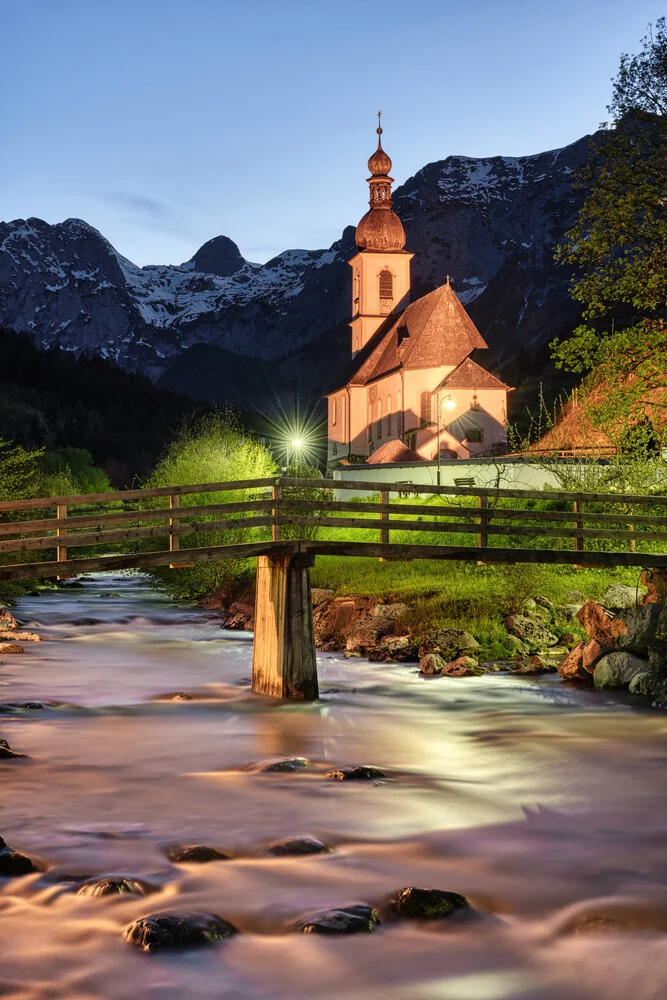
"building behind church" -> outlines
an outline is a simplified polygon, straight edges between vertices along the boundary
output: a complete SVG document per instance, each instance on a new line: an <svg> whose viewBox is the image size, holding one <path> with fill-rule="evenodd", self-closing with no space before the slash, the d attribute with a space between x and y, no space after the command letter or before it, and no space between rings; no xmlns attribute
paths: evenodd
<svg viewBox="0 0 667 1000"><path fill-rule="evenodd" d="M349 261L352 271L351 362L338 384L328 395L328 464L413 462L476 457L503 453L506 447L507 394L510 388L479 364L472 355L488 348L448 281L412 303L410 299L410 261L414 255L406 251L403 225L391 206L391 160L381 146L382 127L378 127L378 148L369 160L370 207L356 229L357 254Z"/></svg>

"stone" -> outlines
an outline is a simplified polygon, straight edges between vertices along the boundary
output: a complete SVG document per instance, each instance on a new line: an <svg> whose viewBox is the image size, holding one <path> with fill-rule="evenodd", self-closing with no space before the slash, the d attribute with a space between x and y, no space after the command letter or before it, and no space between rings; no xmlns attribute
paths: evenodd
<svg viewBox="0 0 667 1000"><path fill-rule="evenodd" d="M584 644L583 651L583 666L589 673L593 674L596 665L602 657L608 653L613 651L615 647L608 644L599 642L597 639L590 639Z"/></svg>
<svg viewBox="0 0 667 1000"><path fill-rule="evenodd" d="M575 634L571 632L563 632L560 637L560 641L567 649L569 651L576 645L578 640Z"/></svg>
<svg viewBox="0 0 667 1000"><path fill-rule="evenodd" d="M354 630L358 621L368 617L369 611L377 602L375 598L361 597L348 597L333 597L314 608L313 616L313 624L316 645L320 648L335 650L343 648L346 644L347 638Z"/></svg>
<svg viewBox="0 0 667 1000"><path fill-rule="evenodd" d="M445 665L445 661L438 653L428 653L420 658L419 663L420 673L424 675L440 675Z"/></svg>
<svg viewBox="0 0 667 1000"><path fill-rule="evenodd" d="M326 853L331 853L331 848L315 838L309 837L302 837L298 838L285 838L268 845L266 849L266 853L276 856L301 856Z"/></svg>
<svg viewBox="0 0 667 1000"><path fill-rule="evenodd" d="M28 756L26 755L15 751L10 748L6 741L2 740L0 743L0 759L6 759L25 758Z"/></svg>
<svg viewBox="0 0 667 1000"><path fill-rule="evenodd" d="M549 599L543 596L537 596L534 600L536 605L544 608L550 610L554 609L554 603Z"/></svg>
<svg viewBox="0 0 667 1000"><path fill-rule="evenodd" d="M522 675L538 675L556 671L556 666L538 655L534 655L529 659L527 663L520 665L515 672Z"/></svg>
<svg viewBox="0 0 667 1000"><path fill-rule="evenodd" d="M664 689L665 681L650 670L646 670L635 674L629 684L629 693L634 694L641 695L652 698L659 697L662 693Z"/></svg>
<svg viewBox="0 0 667 1000"><path fill-rule="evenodd" d="M644 597L642 593L638 593L638 588L619 583L612 583L607 588L601 597L599 603L612 610L616 610L634 608L638 603L638 598Z"/></svg>
<svg viewBox="0 0 667 1000"><path fill-rule="evenodd" d="M451 661L445 664L440 672L441 676L458 677L481 676L484 672L483 668L479 666L478 661L474 658L466 655L462 655Z"/></svg>
<svg viewBox="0 0 667 1000"><path fill-rule="evenodd" d="M568 621L576 620L578 613L582 606L580 603L575 603L571 604L563 604L555 606L554 610L555 616Z"/></svg>
<svg viewBox="0 0 667 1000"><path fill-rule="evenodd" d="M629 687L635 675L647 672L648 663L630 652L618 651L606 654L597 664L594 671L594 685L599 688L620 688Z"/></svg>
<svg viewBox="0 0 667 1000"><path fill-rule="evenodd" d="M15 642L0 643L0 654L21 654L25 652L24 648L19 642L13 641Z"/></svg>
<svg viewBox="0 0 667 1000"><path fill-rule="evenodd" d="M0 877L13 877L31 873L36 870L31 859L23 855L9 847L0 835Z"/></svg>
<svg viewBox="0 0 667 1000"><path fill-rule="evenodd" d="M415 662L417 658L415 642L408 635L400 636L389 635L380 639L378 645L368 652L368 657L371 662Z"/></svg>
<svg viewBox="0 0 667 1000"><path fill-rule="evenodd" d="M434 630L425 637L419 647L419 654L420 658L430 653L436 653L440 655L446 660L451 660L459 654L477 650L480 646L476 639L468 632L464 630L449 628L440 628Z"/></svg>
<svg viewBox="0 0 667 1000"><path fill-rule="evenodd" d="M123 896L128 895L143 896L146 894L143 886L138 882L133 879L118 877L105 877L103 878L91 880L83 884L79 889L77 895L86 896Z"/></svg>
<svg viewBox="0 0 667 1000"><path fill-rule="evenodd" d="M294 757L288 758L262 761L249 766L247 770L257 773L293 773L303 770L312 766L311 762L306 757Z"/></svg>
<svg viewBox="0 0 667 1000"><path fill-rule="evenodd" d="M47 707L44 704L36 702L25 702L21 707L26 710L37 711L43 710Z"/></svg>
<svg viewBox="0 0 667 1000"><path fill-rule="evenodd" d="M229 860L229 856L212 847L205 845L179 845L170 849L168 853L170 860L176 863L204 863L221 860Z"/></svg>
<svg viewBox="0 0 667 1000"><path fill-rule="evenodd" d="M358 652L363 655L375 649L382 638L393 632L399 619L409 610L406 604L378 604L369 608L365 614L356 617L356 621L352 622L346 634L345 647L348 652Z"/></svg>
<svg viewBox="0 0 667 1000"><path fill-rule="evenodd" d="M143 917L130 924L124 931L124 940L145 952L150 952L163 949L181 949L209 945L228 938L238 932L234 925L213 913L164 912Z"/></svg>
<svg viewBox="0 0 667 1000"><path fill-rule="evenodd" d="M588 599L581 607L577 613L576 618L584 628L588 636L608 645L614 645L611 629L611 619L609 614L601 605L594 601Z"/></svg>
<svg viewBox="0 0 667 1000"><path fill-rule="evenodd" d="M360 765L353 767L345 767L333 770L327 773L325 777L330 780L344 781L375 780L384 779L387 777L385 773L375 767L367 765Z"/></svg>
<svg viewBox="0 0 667 1000"><path fill-rule="evenodd" d="M564 593L563 597L564 603L576 604L581 605L586 601L586 597L582 591L575 589L569 589Z"/></svg>
<svg viewBox="0 0 667 1000"><path fill-rule="evenodd" d="M448 918L458 911L469 907L469 902L465 897L455 892L411 886L400 889L390 900L388 905L394 914L403 919L428 920L436 920Z"/></svg>
<svg viewBox="0 0 667 1000"><path fill-rule="evenodd" d="M379 915L373 907L361 904L320 911L306 915L297 921L297 928L304 933L335 934L352 934L362 932L373 932L381 923Z"/></svg>
<svg viewBox="0 0 667 1000"><path fill-rule="evenodd" d="M563 680L591 682L591 674L584 668L583 658L585 643L580 641L570 652L558 669L559 675Z"/></svg>
<svg viewBox="0 0 667 1000"><path fill-rule="evenodd" d="M541 649L556 645L559 639L541 622L523 615L514 615L506 620L506 626L511 633L525 643L532 649Z"/></svg>
<svg viewBox="0 0 667 1000"><path fill-rule="evenodd" d="M655 568L643 571L640 577L640 584L647 589L647 593L642 597L642 603L658 603L663 604L667 603L667 571L663 568Z"/></svg>
<svg viewBox="0 0 667 1000"><path fill-rule="evenodd" d="M17 630L19 626L17 621L11 613L7 610L0 610L0 631L5 632L3 631Z"/></svg>
<svg viewBox="0 0 667 1000"><path fill-rule="evenodd" d="M526 654L528 650L524 642L516 636L509 633L505 641L512 651L512 655L518 656L522 656Z"/></svg>
<svg viewBox="0 0 667 1000"><path fill-rule="evenodd" d="M321 588L311 588L311 594L312 604L314 608L317 607L324 602L330 600L333 596L333 591Z"/></svg>
<svg viewBox="0 0 667 1000"><path fill-rule="evenodd" d="M655 603L650 603L639 607L632 607L621 612L611 623L611 633L620 648L644 657L648 657L649 646L653 641L658 630L663 606Z"/></svg>
<svg viewBox="0 0 667 1000"><path fill-rule="evenodd" d="M24 631L7 631L3 632L0 632L0 641L19 642L41 642L45 640L35 633Z"/></svg>
<svg viewBox="0 0 667 1000"><path fill-rule="evenodd" d="M228 614L222 626L223 629L251 631L254 629L255 601L254 593L240 598L231 604L228 610Z"/></svg>

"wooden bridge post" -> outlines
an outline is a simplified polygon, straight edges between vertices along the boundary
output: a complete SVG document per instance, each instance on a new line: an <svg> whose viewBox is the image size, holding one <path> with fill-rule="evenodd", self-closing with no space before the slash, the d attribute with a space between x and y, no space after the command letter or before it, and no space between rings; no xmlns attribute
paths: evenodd
<svg viewBox="0 0 667 1000"><path fill-rule="evenodd" d="M56 550L56 556L57 562L63 562L67 561L67 547L63 544L58 544ZM56 505L56 517L58 520L67 518L67 505ZM56 528L56 536L58 539L62 539L66 538L67 532L67 528ZM65 577L58 576L57 579L64 579Z"/></svg>
<svg viewBox="0 0 667 1000"><path fill-rule="evenodd" d="M281 489L280 485L274 485L272 488L272 498L273 502L272 511L272 517L275 518L279 515L279 511L281 495ZM281 524L276 524L274 519L272 527L272 541L281 541Z"/></svg>
<svg viewBox="0 0 667 1000"><path fill-rule="evenodd" d="M314 638L309 568L313 565L314 557L310 554L297 551L291 553L257 557L255 624L253 656L252 690L256 693L278 698L312 701L319 696Z"/></svg>
<svg viewBox="0 0 667 1000"><path fill-rule="evenodd" d="M170 518L169 523L170 532L169 539L169 551L174 552L179 550L179 535L174 533L174 526L179 524L178 519ZM169 497L169 504L170 510L177 509L180 505L180 497L177 495L173 495Z"/></svg>

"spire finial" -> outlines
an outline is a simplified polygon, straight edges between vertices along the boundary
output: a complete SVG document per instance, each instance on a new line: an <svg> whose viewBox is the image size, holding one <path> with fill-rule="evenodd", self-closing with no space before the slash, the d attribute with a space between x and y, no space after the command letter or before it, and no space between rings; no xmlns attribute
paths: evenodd
<svg viewBox="0 0 667 1000"><path fill-rule="evenodd" d="M383 132L383 128L382 130L381 123L382 112L380 109L377 113L378 121L378 127L376 131L380 137Z"/></svg>

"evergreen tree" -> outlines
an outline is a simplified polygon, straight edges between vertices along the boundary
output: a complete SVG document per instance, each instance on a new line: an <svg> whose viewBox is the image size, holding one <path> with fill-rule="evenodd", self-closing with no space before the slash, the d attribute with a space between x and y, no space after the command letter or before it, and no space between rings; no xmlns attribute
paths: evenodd
<svg viewBox="0 0 667 1000"><path fill-rule="evenodd" d="M555 257L575 269L572 296L583 305L583 321L569 340L552 344L557 366L586 376L583 385L592 417L598 426L621 419L632 422L649 419L664 426L667 415L667 23L662 17L642 40L642 49L637 55L622 54L609 111L612 116L612 128L592 141L591 157L577 181L591 190L576 222Z"/></svg>

